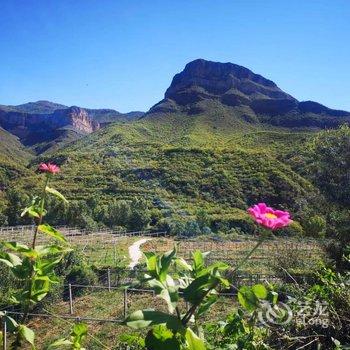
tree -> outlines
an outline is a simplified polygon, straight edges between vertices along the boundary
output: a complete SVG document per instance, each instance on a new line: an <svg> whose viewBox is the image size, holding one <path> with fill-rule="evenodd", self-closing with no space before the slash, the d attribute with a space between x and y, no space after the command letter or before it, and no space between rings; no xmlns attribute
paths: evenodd
<svg viewBox="0 0 350 350"><path fill-rule="evenodd" d="M336 130L327 130L320 133L318 135L309 145L311 162L311 175L316 183L327 197L335 201L348 207L350 206L350 129L348 125L344 125Z"/></svg>
<svg viewBox="0 0 350 350"><path fill-rule="evenodd" d="M20 224L30 223L32 221L28 218L21 218L20 214L22 209L27 205L29 201L29 197L18 190L14 188L8 190L7 195L8 205L6 210L5 213L7 217L8 225L13 226Z"/></svg>
<svg viewBox="0 0 350 350"><path fill-rule="evenodd" d="M150 222L151 219L150 214L147 207L147 203L145 200L136 198L131 201L130 207L131 213L128 225L129 229L134 230L142 230L146 228Z"/></svg>

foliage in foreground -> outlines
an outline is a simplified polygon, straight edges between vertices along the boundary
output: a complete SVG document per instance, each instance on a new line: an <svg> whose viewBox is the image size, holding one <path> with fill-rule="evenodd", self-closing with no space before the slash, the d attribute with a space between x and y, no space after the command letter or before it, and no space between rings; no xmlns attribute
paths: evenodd
<svg viewBox="0 0 350 350"><path fill-rule="evenodd" d="M66 201L65 197L59 192L49 186L49 182L53 174L57 173L60 169L56 166L51 164L43 164L40 170L46 173L45 183L41 195L33 197L30 205L23 210L22 215L27 215L35 220L36 225L34 230L32 244L29 246L16 242L2 242L0 246L0 262L6 265L22 287L16 290L11 294L10 303L15 306L22 313L18 321L6 314L2 313L3 318L7 325L7 329L16 337L10 348L15 350L21 348L24 342L28 342L34 350L35 346L35 335L32 329L28 328L26 324L30 313L33 308L47 296L53 285L59 281L55 273L55 269L65 254L69 249L66 244L66 239L61 233L44 221L45 216L48 212L45 208L45 202L48 195L52 195L62 201ZM39 234L44 234L56 242L43 245L37 245L37 238Z"/></svg>
<svg viewBox="0 0 350 350"><path fill-rule="evenodd" d="M154 310L139 310L133 313L125 320L125 324L135 329L151 327L145 339L145 345L148 350L162 350L166 348L170 350L205 350L207 346L204 337L202 319L214 303L218 301L218 292L230 288L230 283L221 275L230 267L220 261L206 267L205 260L205 253L198 251L193 252L193 264L189 265L185 260L176 256L176 247L173 250L161 255L146 252L147 272L145 279L156 294L166 302L168 309L168 313ZM248 209L249 214L253 217L256 222L265 228L274 231L287 226L291 223L290 213L279 210L275 210L264 203L260 203ZM269 301L275 304L278 296L273 291L268 292L263 285L256 285L251 288L242 286L238 294L238 299L241 305L252 314L252 318L256 319L256 310L260 304L261 300ZM234 272L238 271L241 267L264 241L268 234L264 233L253 248L236 267ZM250 335L246 340L251 343L256 341L254 335ZM185 311L180 308L180 300L186 306ZM171 268L175 269L175 273L171 273Z"/></svg>

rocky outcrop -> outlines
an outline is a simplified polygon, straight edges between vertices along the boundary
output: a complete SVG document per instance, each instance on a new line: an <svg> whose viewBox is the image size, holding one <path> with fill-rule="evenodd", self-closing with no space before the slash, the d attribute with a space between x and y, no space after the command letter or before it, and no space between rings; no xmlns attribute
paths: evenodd
<svg viewBox="0 0 350 350"><path fill-rule="evenodd" d="M42 100L43 101L31 102L15 106L7 105L0 105L0 126L18 137L23 144L30 146L39 153L56 146L57 143L71 142L85 135L93 132L113 122L128 122L139 118L145 113L137 111L126 113L121 113L112 109L88 109L75 106L69 107L64 105Z"/></svg>
<svg viewBox="0 0 350 350"><path fill-rule="evenodd" d="M244 67L230 63L222 63L207 61L202 59L198 59L186 65L185 69L180 73L175 75L171 84L165 93L165 97L176 101L178 104L183 105L207 98L215 99L220 98L224 104L226 100L231 105L233 100L239 100L240 103L248 103L257 99L282 99L295 100L293 97L287 94L277 87L275 83L255 73Z"/></svg>
<svg viewBox="0 0 350 350"><path fill-rule="evenodd" d="M56 129L66 125L70 125L76 129L84 133L90 133L100 128L100 124L96 121L91 118L86 110L79 107L74 106L69 108L70 109L57 110L52 114L51 121L53 126L56 126Z"/></svg>
<svg viewBox="0 0 350 350"><path fill-rule="evenodd" d="M155 114L164 113L184 113L190 116L197 114L214 114L219 102L228 112L244 120L268 123L278 126L299 127L333 127L345 122L350 122L350 113L345 111L333 110L313 101L300 102L290 95L281 90L274 82L263 77L242 66L230 63L223 63L207 61L201 58L187 64L182 72L175 75L170 86L166 91L164 99L150 109L144 117L150 117ZM244 114L237 112L238 109L244 110Z"/></svg>
<svg viewBox="0 0 350 350"><path fill-rule="evenodd" d="M49 139L55 135L55 131L64 127L70 127L78 133L83 133L88 134L100 128L99 123L92 120L84 109L77 107L71 107L64 109L58 109L49 114L39 113L29 113L17 111L7 111L0 108L0 126L15 135L19 137L24 144L34 144L34 143Z"/></svg>

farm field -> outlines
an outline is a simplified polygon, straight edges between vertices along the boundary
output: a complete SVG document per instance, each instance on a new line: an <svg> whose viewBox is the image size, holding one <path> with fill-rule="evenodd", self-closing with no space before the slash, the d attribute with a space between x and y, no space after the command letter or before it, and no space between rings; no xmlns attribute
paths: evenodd
<svg viewBox="0 0 350 350"><path fill-rule="evenodd" d="M75 249L83 254L88 263L98 268L110 268L127 266L131 262L128 249L134 243L141 240L147 240L141 247L142 252L152 252L163 253L172 249L176 246L179 255L187 260L191 260L191 253L197 250L210 253L207 258L208 262L222 261L234 267L252 248L256 242L255 237L244 236L232 239L228 236L224 238L214 235L205 235L190 239L181 239L169 236L163 238L163 232L136 232L116 233L111 230L91 232L87 233L83 230L68 228L61 228L62 233L66 234L69 244ZM307 273L324 258L323 246L324 242L320 240L289 238L280 237L264 243L254 254L241 272L253 274L264 274L273 273L272 269L279 264L283 266L282 262L289 259L294 262L298 260L298 264L290 267L294 273L302 274ZM23 229L14 230L3 228L0 233L2 241L16 239L26 244L30 241L32 233L30 227ZM39 236L38 242L42 244L48 241L47 236Z"/></svg>
<svg viewBox="0 0 350 350"><path fill-rule="evenodd" d="M69 285L62 286L59 292L60 297L41 305L34 313L47 315L48 317L33 315L28 325L37 333L37 346L44 349L58 334L62 337L68 334L74 321L83 320L87 322L89 329L89 349L111 349L118 344L122 344L123 334L137 334L119 323L131 312L150 307L160 311L166 311L166 303L148 290L132 290L146 287L136 279L143 275L144 257L134 271L127 268L130 262L129 249L135 242L148 239L140 248L144 252L164 253L177 245L178 255L191 262L193 251L198 250L210 252L207 258L208 263L223 261L233 267L241 260L254 245L256 241L243 237L239 240L223 239L217 236L203 236L185 240L174 237L153 237L146 233L113 234L108 232L98 232L82 235L76 234L67 237L72 248L82 254L87 264L93 267L98 274L98 281L93 285L71 285L71 299L69 295ZM294 278L306 276L315 269L323 257L322 244L315 241L280 238L267 242L258 249L244 267L238 273L230 276L230 269L227 276L234 287L229 291L235 293L239 285L251 285L255 283L265 283L280 284L286 282L286 273ZM221 296L204 318L209 321L222 320L228 312L234 311L237 306L234 296ZM29 230L20 237L24 243L30 234ZM186 310L186 305L179 303L180 308ZM10 234L16 237L16 231ZM46 240L41 237L41 244ZM125 288L129 288L126 295Z"/></svg>
<svg viewBox="0 0 350 350"><path fill-rule="evenodd" d="M87 294L77 298L74 301L74 316L78 319L83 317L110 320L111 322L104 321L98 322L91 322L87 321L89 330L89 349L102 349L100 348L112 349L112 346L121 343L122 335L126 334L139 334L113 320L121 320L124 318L123 311L123 290L116 291L91 291ZM43 347L53 340L55 334L68 335L73 321L57 317L51 318L49 324L46 318L37 317L32 319L30 326L35 330L39 340L38 345L39 348ZM150 293L141 293L129 293L127 301L128 305L128 313L141 309L148 308L151 304L154 309L161 311L166 311L166 306L164 302ZM234 311L236 306L233 297L222 297L214 306L204 319L218 321L224 318L228 311ZM65 316L69 316L69 303L61 301L45 309L46 312L55 315L60 314ZM186 305L179 303L180 309L185 310Z"/></svg>

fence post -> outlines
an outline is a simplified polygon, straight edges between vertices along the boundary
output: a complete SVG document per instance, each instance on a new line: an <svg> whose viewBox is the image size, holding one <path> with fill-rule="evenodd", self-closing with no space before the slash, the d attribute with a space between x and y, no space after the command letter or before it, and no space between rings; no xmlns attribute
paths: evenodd
<svg viewBox="0 0 350 350"><path fill-rule="evenodd" d="M7 350L7 326L5 316L6 316L6 312L5 310L4 315L2 318L2 334L3 332L2 338L3 336L2 342L3 350Z"/></svg>
<svg viewBox="0 0 350 350"><path fill-rule="evenodd" d="M111 279L110 268L108 268L107 271L108 288L109 292L111 292Z"/></svg>
<svg viewBox="0 0 350 350"><path fill-rule="evenodd" d="M116 246L116 242L114 240L114 247L113 245L114 249L114 266L118 265L117 264L117 253L116 248L117 250Z"/></svg>
<svg viewBox="0 0 350 350"><path fill-rule="evenodd" d="M73 302L72 291L72 287L70 283L69 282L68 288L69 286L69 302L70 310L70 314L73 315Z"/></svg>
<svg viewBox="0 0 350 350"><path fill-rule="evenodd" d="M127 316L127 311L128 307L127 302L128 293L127 292L127 288L125 288L124 291L124 318L128 317Z"/></svg>

